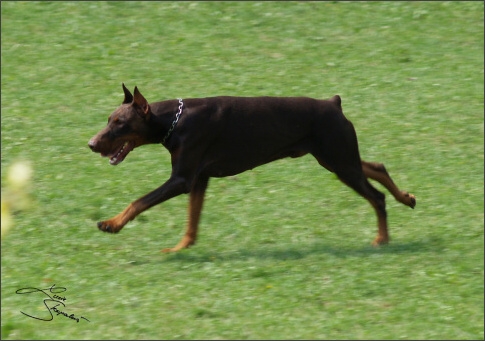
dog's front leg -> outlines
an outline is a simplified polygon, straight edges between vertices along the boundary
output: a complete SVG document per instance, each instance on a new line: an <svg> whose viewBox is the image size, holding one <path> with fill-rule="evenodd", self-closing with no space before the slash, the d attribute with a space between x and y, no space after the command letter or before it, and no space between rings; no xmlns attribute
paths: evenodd
<svg viewBox="0 0 485 341"><path fill-rule="evenodd" d="M110 233L118 233L129 221L133 220L136 216L149 208L169 199L189 191L186 179L182 177L173 176L160 187L137 200L128 205L123 211L114 217L108 220L99 222L97 225L100 230Z"/></svg>
<svg viewBox="0 0 485 341"><path fill-rule="evenodd" d="M189 206L189 212L186 232L182 239L175 247L171 248L166 248L161 251L165 252L175 252L188 247L195 244L200 217L203 205L205 192L207 188L209 179L208 177L200 176L195 182L190 193Z"/></svg>

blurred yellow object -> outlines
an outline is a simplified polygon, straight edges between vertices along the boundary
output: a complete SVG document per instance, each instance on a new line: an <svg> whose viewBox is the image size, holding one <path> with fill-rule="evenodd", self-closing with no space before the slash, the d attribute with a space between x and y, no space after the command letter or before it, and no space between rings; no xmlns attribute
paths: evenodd
<svg viewBox="0 0 485 341"><path fill-rule="evenodd" d="M28 208L31 202L29 194L31 186L31 179L33 171L29 162L25 161L17 161L9 167L7 175L5 192L2 188L1 209L1 236L2 238L13 225L12 211L20 211Z"/></svg>
<svg viewBox="0 0 485 341"><path fill-rule="evenodd" d="M8 203L2 199L1 202L1 237L3 238L4 234L11 228L13 222L11 213L9 207Z"/></svg>
<svg viewBox="0 0 485 341"><path fill-rule="evenodd" d="M13 189L13 190L18 189L26 189L29 185L32 173L32 169L29 162L23 161L17 161L9 168L7 178L7 185Z"/></svg>

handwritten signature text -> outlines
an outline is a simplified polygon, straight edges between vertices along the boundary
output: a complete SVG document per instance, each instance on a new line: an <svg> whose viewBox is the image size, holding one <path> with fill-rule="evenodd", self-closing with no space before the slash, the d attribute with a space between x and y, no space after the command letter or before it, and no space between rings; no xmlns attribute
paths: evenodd
<svg viewBox="0 0 485 341"><path fill-rule="evenodd" d="M45 307L44 314L36 315L31 314L21 311L21 313L27 316L38 320L45 321L51 321L54 317L54 312L56 316L61 315L73 320L79 323L81 319L90 322L90 320L83 316L78 317L74 314L68 314L67 312L63 311L66 305L67 298L61 294L68 290L64 287L58 287L54 284L48 288L42 289L31 287L23 288L16 291L17 294L26 294L35 295L39 296L43 298L43 303Z"/></svg>

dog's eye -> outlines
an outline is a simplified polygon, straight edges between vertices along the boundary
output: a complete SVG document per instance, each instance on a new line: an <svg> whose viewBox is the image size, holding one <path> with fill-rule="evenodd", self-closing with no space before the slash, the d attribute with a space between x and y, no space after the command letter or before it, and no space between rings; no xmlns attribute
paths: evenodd
<svg viewBox="0 0 485 341"><path fill-rule="evenodd" d="M123 123L124 121L124 120L118 117L113 117L115 118L110 117L108 120L108 123L112 122L113 123L118 125Z"/></svg>

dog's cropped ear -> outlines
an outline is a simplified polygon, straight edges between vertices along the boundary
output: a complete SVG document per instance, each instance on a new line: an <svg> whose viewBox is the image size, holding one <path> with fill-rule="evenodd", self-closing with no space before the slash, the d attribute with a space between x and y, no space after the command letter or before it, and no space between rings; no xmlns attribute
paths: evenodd
<svg viewBox="0 0 485 341"><path fill-rule="evenodd" d="M128 104L133 102L133 96L130 92L125 86L123 82L122 85L125 97L123 103L121 104Z"/></svg>
<svg viewBox="0 0 485 341"><path fill-rule="evenodd" d="M133 103L137 105L143 110L144 114L148 114L150 112L150 108L148 103L147 101L139 91L135 85L134 92L134 96Z"/></svg>
<svg viewBox="0 0 485 341"><path fill-rule="evenodd" d="M337 105L340 109L342 109L341 104L341 99L339 95L336 95L331 98L330 97L330 101Z"/></svg>

